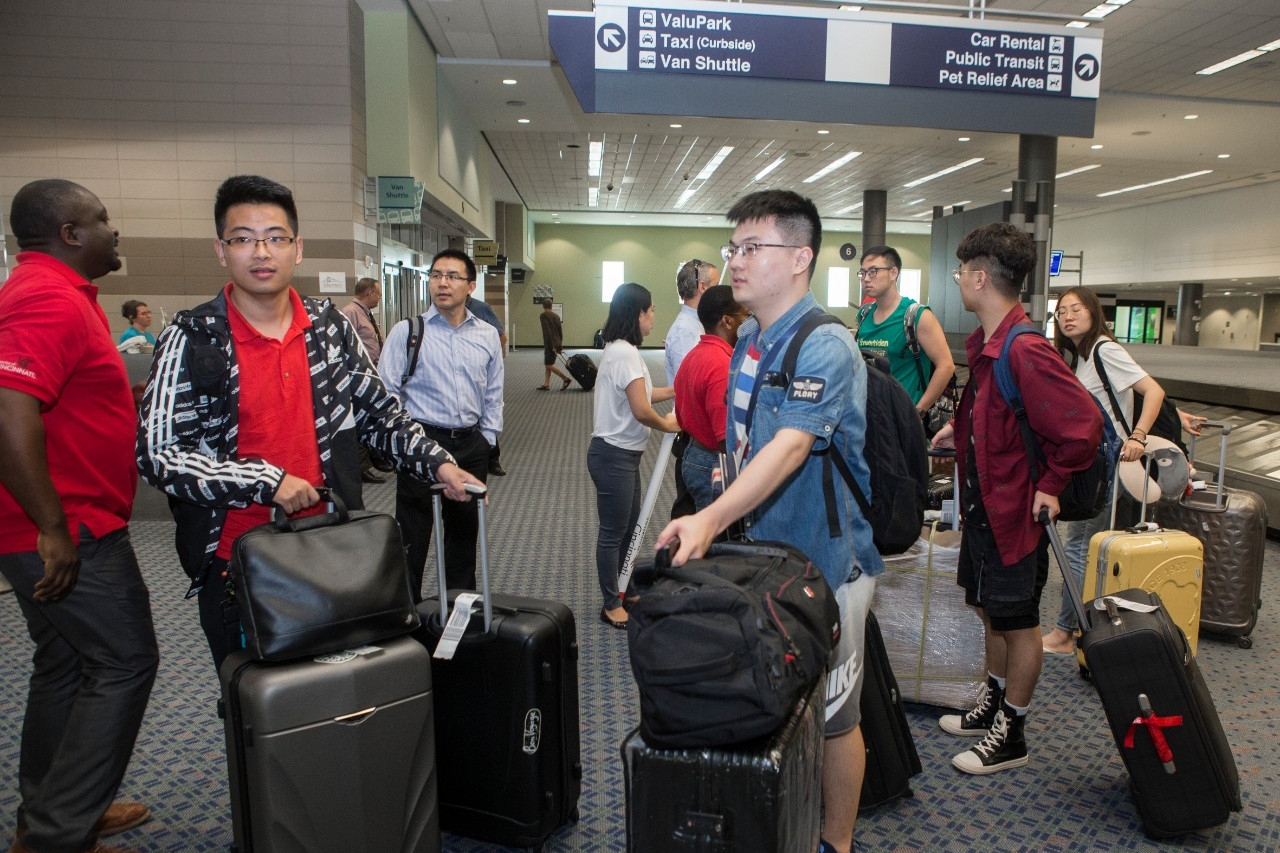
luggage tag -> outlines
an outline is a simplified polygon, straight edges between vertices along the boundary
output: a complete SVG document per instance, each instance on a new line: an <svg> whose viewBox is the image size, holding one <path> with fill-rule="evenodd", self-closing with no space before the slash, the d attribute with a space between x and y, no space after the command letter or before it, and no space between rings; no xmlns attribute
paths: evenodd
<svg viewBox="0 0 1280 853"><path fill-rule="evenodd" d="M433 656L434 658L444 660L451 660L469 624L474 604L483 597L479 593L469 592L460 594L456 597L454 606Z"/></svg>
<svg viewBox="0 0 1280 853"><path fill-rule="evenodd" d="M1159 605L1144 604L1115 596L1105 596L1092 602L1094 608L1101 611L1106 610L1106 606L1108 602L1112 603L1116 608L1134 612L1149 613L1156 611Z"/></svg>

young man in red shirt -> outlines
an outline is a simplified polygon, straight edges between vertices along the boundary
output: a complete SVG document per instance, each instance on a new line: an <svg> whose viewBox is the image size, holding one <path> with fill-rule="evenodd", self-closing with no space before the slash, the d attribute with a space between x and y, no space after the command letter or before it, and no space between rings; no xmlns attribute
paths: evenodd
<svg viewBox="0 0 1280 853"><path fill-rule="evenodd" d="M148 820L150 812L142 803L112 803L128 764L156 674L158 655L148 595L127 530L137 482L131 453L137 418L127 376L92 281L122 267L116 249L118 236L101 201L87 189L64 180L42 180L25 185L13 198L10 222L19 246L18 265L0 292L0 571L12 585L36 647L23 729L19 778L21 798L12 853L80 851L130 853L126 849L101 847L96 837L130 828Z"/></svg>
<svg viewBox="0 0 1280 853"><path fill-rule="evenodd" d="M712 473L719 465L719 455L725 451L727 392L730 361L740 325L751 314L734 300L732 288L727 285L716 285L703 291L696 313L704 331L698 342L683 359L674 381L676 418L691 438L683 456L683 478L698 512L714 500Z"/></svg>
<svg viewBox="0 0 1280 853"><path fill-rule="evenodd" d="M423 433L385 389L348 319L329 302L300 296L291 284L304 252L293 195L286 187L260 176L235 176L221 184L215 202L215 252L232 279L212 301L178 314L159 339L142 403L136 453L141 476L170 496L180 561L193 582L188 597L198 596L200 618L216 667L242 643L239 610L226 574L233 542L243 531L268 521L273 504L289 513L322 512L317 486L333 487L350 510L362 508L358 446L365 443L418 477L446 484L446 497L467 501L464 484L480 482L457 467L452 457Z"/></svg>
<svg viewBox="0 0 1280 853"><path fill-rule="evenodd" d="M1101 414L1096 404L1044 335L1021 335L1008 352L1011 372L1026 405L1028 420L1045 453L1040 479L1033 482L1017 419L996 385L993 366L1012 327L1031 322L1020 303L1020 290L1037 257L1030 235L1009 223L991 223L967 235L956 251L961 265L954 273L965 308L975 313L981 324L966 340L970 374L954 421L935 436L934 445L956 447L956 476L963 478L961 499L964 522L957 578L984 624L988 678L972 711L940 718L940 726L951 734L983 738L977 745L953 758L953 766L966 773L982 775L1027 765L1029 758L1024 736L1025 719L1041 669L1043 651L1039 630L1039 601L1048 573L1048 536L1037 519L1042 509L1055 519L1060 511L1058 498L1074 472L1090 467L1101 437Z"/></svg>

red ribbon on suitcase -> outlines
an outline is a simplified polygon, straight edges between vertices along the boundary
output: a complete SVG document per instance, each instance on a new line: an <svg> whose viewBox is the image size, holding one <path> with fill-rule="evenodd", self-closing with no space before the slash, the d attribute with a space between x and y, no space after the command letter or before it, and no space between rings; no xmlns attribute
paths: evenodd
<svg viewBox="0 0 1280 853"><path fill-rule="evenodd" d="M1167 727L1181 726L1184 718L1180 715L1172 716L1157 716L1153 714L1136 716L1131 723L1124 739L1125 748L1134 748L1135 740L1135 732L1139 726L1143 726L1147 729L1160 761L1167 766L1173 763L1173 754L1161 729Z"/></svg>

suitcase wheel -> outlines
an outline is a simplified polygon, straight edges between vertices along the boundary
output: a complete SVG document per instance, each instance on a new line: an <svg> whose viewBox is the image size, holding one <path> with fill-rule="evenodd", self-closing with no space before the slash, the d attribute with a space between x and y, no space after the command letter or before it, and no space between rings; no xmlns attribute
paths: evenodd
<svg viewBox="0 0 1280 853"><path fill-rule="evenodd" d="M1236 643L1240 649L1251 649L1253 646L1253 642L1251 636L1246 635L1237 638Z"/></svg>

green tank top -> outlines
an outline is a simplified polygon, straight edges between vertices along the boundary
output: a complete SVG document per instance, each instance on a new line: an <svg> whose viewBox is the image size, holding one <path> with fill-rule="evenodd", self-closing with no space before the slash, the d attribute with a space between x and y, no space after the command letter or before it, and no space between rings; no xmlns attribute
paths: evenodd
<svg viewBox="0 0 1280 853"><path fill-rule="evenodd" d="M889 360L891 373L904 387L914 403L918 402L932 376L933 366L927 355L922 350L920 354L920 370L917 371L915 357L908 346L904 322L908 308L917 302L903 295L898 305L887 319L879 323L875 322L875 306L873 302L859 310L861 321L858 327L856 337L859 347L864 351L883 356ZM916 315L917 327L920 314L930 308L922 304Z"/></svg>

